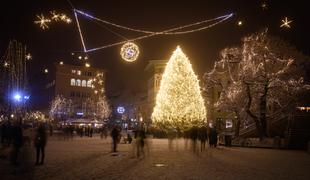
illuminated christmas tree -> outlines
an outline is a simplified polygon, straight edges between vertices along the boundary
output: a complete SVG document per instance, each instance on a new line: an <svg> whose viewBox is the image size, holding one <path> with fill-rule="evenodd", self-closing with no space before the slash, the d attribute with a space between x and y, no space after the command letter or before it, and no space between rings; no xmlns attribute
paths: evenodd
<svg viewBox="0 0 310 180"><path fill-rule="evenodd" d="M163 129L170 130L174 129L185 130L190 128L194 126L203 126L206 122L206 111L203 98L200 91L199 82L186 55L182 51L180 47L177 47L170 59L163 74L162 79L160 84L160 88L156 98L156 104L152 114L152 120L155 126Z"/></svg>

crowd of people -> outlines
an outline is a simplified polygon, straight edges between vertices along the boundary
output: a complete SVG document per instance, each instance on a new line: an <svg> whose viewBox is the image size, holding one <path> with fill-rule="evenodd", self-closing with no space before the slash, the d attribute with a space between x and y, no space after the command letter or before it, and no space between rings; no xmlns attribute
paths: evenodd
<svg viewBox="0 0 310 180"><path fill-rule="evenodd" d="M47 131L51 137L55 135L55 130L53 126L42 123L35 124L35 127L29 128L24 128L18 121L10 122L12 121L7 121L2 124L0 129L1 133L1 150L8 148L12 148L9 157L4 157L10 160L12 164L17 165L18 163L18 157L21 147L33 144L35 152L36 152L35 165L40 165L44 164L45 154L45 147L47 143ZM102 126L98 128L95 128L91 126L82 126L64 125L66 126L61 126L58 132L58 136L64 138L64 140L73 139L73 136L81 137L93 137L93 133L99 133L101 139L107 138L110 133L112 141L111 153L117 153L118 151L117 147L119 143L125 143L132 144L132 148L133 156L139 158L145 157L146 153L149 153L149 148L147 137L147 133L142 126L131 131L123 130L119 126L115 125L109 128L106 126ZM184 138L185 148L190 140L193 152L204 151L208 142L210 148L216 148L218 143L218 134L216 129L207 127L194 127L186 131L180 131L176 129L167 131L168 143L169 148L172 149L172 144L175 139ZM2 155L0 150L0 152L0 158ZM200 149L198 146L200 143Z"/></svg>
<svg viewBox="0 0 310 180"><path fill-rule="evenodd" d="M45 151L45 147L47 140L46 130L43 123L38 123L35 127L30 129L29 127L23 126L19 120L12 121L7 121L1 124L0 133L1 131L1 144L0 155L2 159L9 159L12 165L16 165L20 164L18 162L20 154L21 148L24 146L31 146L32 143L36 151L36 165L41 165L44 163ZM7 155L3 154L4 151L10 149L10 153ZM28 132L33 130L33 132Z"/></svg>

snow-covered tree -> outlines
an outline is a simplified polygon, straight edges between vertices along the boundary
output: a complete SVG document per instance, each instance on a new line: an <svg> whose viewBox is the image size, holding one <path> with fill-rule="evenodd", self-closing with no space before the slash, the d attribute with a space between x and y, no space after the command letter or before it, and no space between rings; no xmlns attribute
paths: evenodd
<svg viewBox="0 0 310 180"><path fill-rule="evenodd" d="M156 97L156 104L153 111L152 116L152 120L155 125L161 128L169 130L173 129L184 130L190 128L194 126L200 126L206 124L206 111L203 98L201 94L198 80L187 57L182 51L179 46L174 52L169 61L166 67L161 80L160 85L159 91Z"/></svg>

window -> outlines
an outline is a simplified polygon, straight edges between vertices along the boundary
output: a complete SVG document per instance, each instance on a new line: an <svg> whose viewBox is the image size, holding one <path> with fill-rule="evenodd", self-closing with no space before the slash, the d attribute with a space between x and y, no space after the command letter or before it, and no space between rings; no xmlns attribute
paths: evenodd
<svg viewBox="0 0 310 180"><path fill-rule="evenodd" d="M92 76L92 73L90 72L89 71L87 75L89 76Z"/></svg>
<svg viewBox="0 0 310 180"><path fill-rule="evenodd" d="M72 91L71 90L70 97L74 97L75 93Z"/></svg>
<svg viewBox="0 0 310 180"><path fill-rule="evenodd" d="M75 79L72 78L71 80L71 84L70 82L71 86L75 86L76 84L75 83Z"/></svg>
<svg viewBox="0 0 310 180"><path fill-rule="evenodd" d="M81 86L81 81L82 80L78 79L76 81L76 86Z"/></svg>
<svg viewBox="0 0 310 180"><path fill-rule="evenodd" d="M86 87L86 80L82 80L82 87Z"/></svg>
<svg viewBox="0 0 310 180"><path fill-rule="evenodd" d="M71 70L71 73L74 74L76 73L76 70Z"/></svg>
<svg viewBox="0 0 310 180"><path fill-rule="evenodd" d="M76 97L80 97L80 92L76 92L75 95Z"/></svg>
<svg viewBox="0 0 310 180"><path fill-rule="evenodd" d="M81 71L79 70L77 70L77 75L81 75Z"/></svg>
<svg viewBox="0 0 310 180"><path fill-rule="evenodd" d="M88 80L87 83L87 87L92 87L92 80Z"/></svg>
<svg viewBox="0 0 310 180"><path fill-rule="evenodd" d="M220 98L221 94L220 90L218 93L218 98Z"/></svg>

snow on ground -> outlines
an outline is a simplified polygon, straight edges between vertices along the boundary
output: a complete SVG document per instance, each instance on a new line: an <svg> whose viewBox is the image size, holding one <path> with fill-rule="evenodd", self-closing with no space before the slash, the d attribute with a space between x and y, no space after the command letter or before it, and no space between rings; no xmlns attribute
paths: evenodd
<svg viewBox="0 0 310 180"><path fill-rule="evenodd" d="M117 154L111 153L111 139L101 139L97 136L92 138L82 138L76 137L72 140L65 141L54 137L49 139L46 149L46 157L45 164L41 166L34 166L34 149L32 146L23 148L20 166L14 167L8 163L6 159L0 159L0 179L34 179L43 180L47 179L68 180L79 179L83 180L96 179L124 179L128 180L133 179L145 179L149 180L168 179L176 179L180 180L195 179L252 179L273 179L310 179L310 155L303 151L296 151L265 149L247 148L238 148L234 147L230 148L221 147L214 149L207 148L204 152L195 153L189 148L191 144L185 145L184 140L174 141L172 148L168 148L168 139L153 139L148 142L149 151L144 158L135 158L133 151L133 145L127 144L119 144Z"/></svg>

